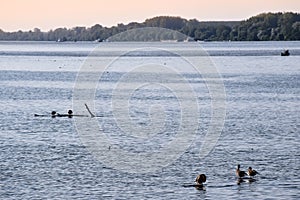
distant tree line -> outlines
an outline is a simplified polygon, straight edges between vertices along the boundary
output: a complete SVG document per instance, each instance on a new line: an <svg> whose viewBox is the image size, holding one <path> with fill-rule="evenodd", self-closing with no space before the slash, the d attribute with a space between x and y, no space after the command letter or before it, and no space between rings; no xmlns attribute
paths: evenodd
<svg viewBox="0 0 300 200"><path fill-rule="evenodd" d="M0 40L40 41L103 41L112 36L125 31L137 28L154 27L160 27L175 30L196 40L211 41L222 41L226 40L237 41L258 41L281 40L300 40L300 14L296 13L289 12L285 13L264 13L250 18L244 21L228 21L206 22L201 22L195 19L188 20L178 17L162 16L149 19L142 23L133 22L126 25L122 24L108 28L97 24L89 28L83 27L75 27L70 29L64 28L58 28L47 32L43 32L37 28L31 31L24 32L20 30L16 32L5 32L0 29ZM134 40L139 38L129 38Z"/></svg>

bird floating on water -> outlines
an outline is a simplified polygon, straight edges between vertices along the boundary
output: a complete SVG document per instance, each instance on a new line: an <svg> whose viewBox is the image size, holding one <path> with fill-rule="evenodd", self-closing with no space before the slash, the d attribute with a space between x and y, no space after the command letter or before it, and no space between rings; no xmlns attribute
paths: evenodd
<svg viewBox="0 0 300 200"><path fill-rule="evenodd" d="M193 186L198 190L206 190L203 184L205 181L206 183L206 175L204 174L200 174L196 177L195 182L196 184Z"/></svg>
<svg viewBox="0 0 300 200"><path fill-rule="evenodd" d="M205 174L201 174L197 176L195 180L195 183L201 185L205 182L206 182L206 175Z"/></svg>
<svg viewBox="0 0 300 200"><path fill-rule="evenodd" d="M252 169L252 167L249 167L248 170L248 174L251 178L251 176L255 176L255 175L259 174L257 171Z"/></svg>
<svg viewBox="0 0 300 200"><path fill-rule="evenodd" d="M241 178L247 175L248 174L244 171L241 171L240 169L240 165L238 164L236 171L236 177L237 175L240 179Z"/></svg>
<svg viewBox="0 0 300 200"><path fill-rule="evenodd" d="M203 184L205 181L206 183L206 175L204 174L199 174L196 178L195 180L195 184L182 185L185 187L194 187L198 190L206 190Z"/></svg>

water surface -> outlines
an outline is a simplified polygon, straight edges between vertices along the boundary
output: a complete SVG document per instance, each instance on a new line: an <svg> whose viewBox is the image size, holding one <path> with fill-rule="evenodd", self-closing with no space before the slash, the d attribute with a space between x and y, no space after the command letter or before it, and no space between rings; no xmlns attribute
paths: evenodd
<svg viewBox="0 0 300 200"><path fill-rule="evenodd" d="M94 43L0 42L0 188L0 199L178 199L217 199L222 198L235 199L300 199L300 177L299 173L300 159L299 143L300 83L300 42L210 42L201 44L210 55L221 76L225 86L227 111L223 131L213 151L202 160L199 156L199 150L208 127L211 114L211 99L204 80L199 75L188 72L181 74L189 81L197 95L200 113L197 135L191 146L169 165L157 171L144 174L124 172L110 167L96 158L82 142L72 118L32 117L35 113L48 114L53 110L63 113L72 108L73 90L78 72L85 61L86 57L98 44ZM122 67L106 76L105 84L99 86L96 93L96 114L103 116L97 119L101 130L111 138L113 146L118 146L125 150L140 152L150 151L163 145L173 138L179 126L180 112L178 98L167 88L146 86L132 95L130 101L130 117L134 124L143 126L149 123L149 106L154 103L165 107L167 129L159 134L147 139L125 136L116 124L111 105L111 89L124 73ZM237 164L241 164L243 169L251 166L260 172L255 182L238 184L234 173ZM105 43L102 50L108 55L129 45L141 48L150 44L136 43ZM192 184L198 173L205 173L207 177L206 190L198 190L192 187L182 187L186 184ZM124 59L130 62L142 62L157 59L168 64L173 61L171 57L135 56ZM288 57L278 56L283 49L289 49L292 54ZM168 44L162 43L161 48L165 45L184 45L187 50L193 48L187 43ZM190 101L190 94L184 94L186 103ZM142 83L143 78L133 80Z"/></svg>

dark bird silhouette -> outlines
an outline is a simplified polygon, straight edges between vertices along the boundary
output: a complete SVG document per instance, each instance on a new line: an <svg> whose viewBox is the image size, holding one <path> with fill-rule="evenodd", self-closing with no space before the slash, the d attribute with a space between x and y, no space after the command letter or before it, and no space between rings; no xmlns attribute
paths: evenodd
<svg viewBox="0 0 300 200"><path fill-rule="evenodd" d="M201 174L197 176L195 180L196 183L200 185L202 185L205 181L206 183L206 175L205 174Z"/></svg>
<svg viewBox="0 0 300 200"><path fill-rule="evenodd" d="M281 56L289 56L290 54L289 50L284 50L286 51L281 52Z"/></svg>
<svg viewBox="0 0 300 200"><path fill-rule="evenodd" d="M258 171L252 169L252 167L249 167L248 170L248 175L250 176L254 176L260 173L256 172Z"/></svg>
<svg viewBox="0 0 300 200"><path fill-rule="evenodd" d="M247 175L248 174L244 171L241 171L240 169L240 165L238 164L236 171L236 177L237 175L240 179L241 178Z"/></svg>

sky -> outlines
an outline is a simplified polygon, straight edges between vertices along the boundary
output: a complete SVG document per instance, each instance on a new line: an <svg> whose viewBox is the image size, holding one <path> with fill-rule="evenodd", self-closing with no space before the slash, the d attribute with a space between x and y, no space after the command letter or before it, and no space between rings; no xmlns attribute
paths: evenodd
<svg viewBox="0 0 300 200"><path fill-rule="evenodd" d="M47 31L61 27L71 28L77 26L82 26L89 27L98 24L108 27L116 25L120 23L127 24L131 22L142 22L152 17L159 16L179 16L186 19L196 19L200 21L213 21L220 20L224 21L235 20L243 20L263 12L300 12L300 0L0 0L0 28L4 31L16 31L20 30L27 31L35 28L39 28L43 31Z"/></svg>

